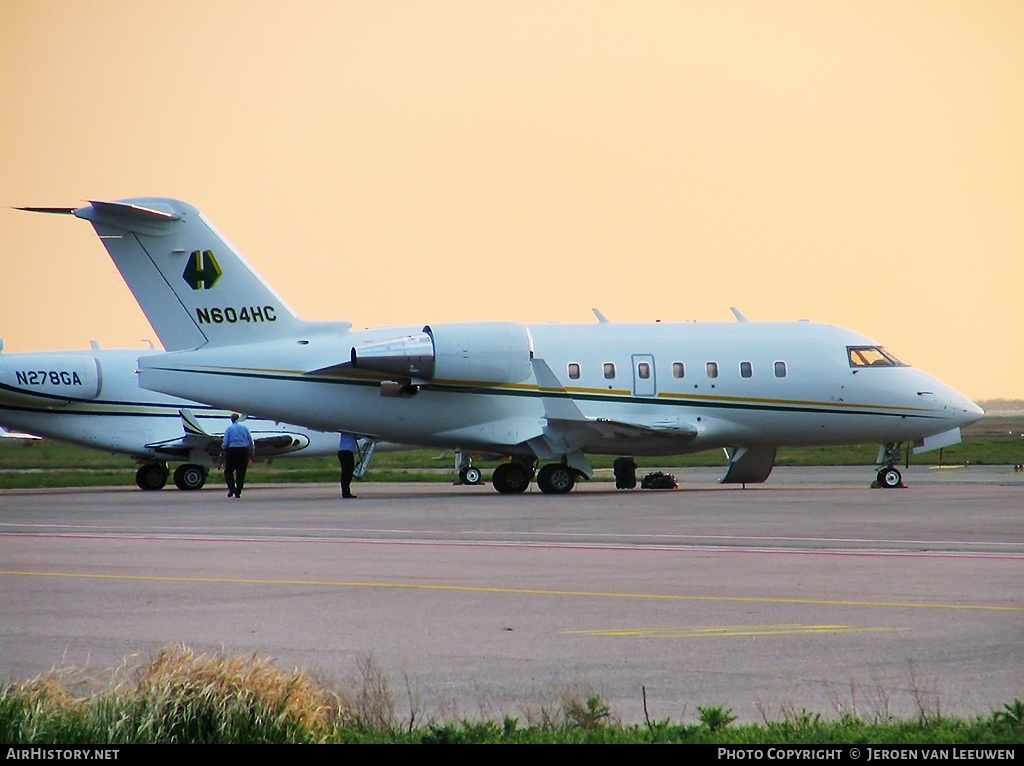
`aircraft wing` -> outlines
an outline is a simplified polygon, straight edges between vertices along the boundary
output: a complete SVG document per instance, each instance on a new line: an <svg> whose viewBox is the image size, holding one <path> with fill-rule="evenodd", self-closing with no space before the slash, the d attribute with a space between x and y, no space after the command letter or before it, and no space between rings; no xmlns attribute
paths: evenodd
<svg viewBox="0 0 1024 766"><path fill-rule="evenodd" d="M632 452L658 452L670 454L686 451L687 446L697 438L698 432L694 424L676 418L643 422L630 422L584 415L557 379L544 360L534 359L534 369L539 389L544 393L545 425L542 438L553 453L570 452L581 449L590 452L608 454L624 454ZM531 446L536 452L541 445L536 440L531 440Z"/></svg>
<svg viewBox="0 0 1024 766"><path fill-rule="evenodd" d="M222 440L222 436L212 435L205 431L191 411L187 409L179 409L179 414L182 423L183 435L179 437L146 444L146 448L162 454L179 457L185 460L196 449L202 450L214 458L219 454Z"/></svg>
<svg viewBox="0 0 1024 766"><path fill-rule="evenodd" d="M162 456L188 459L194 449L198 448L214 458L220 453L220 441L212 438L202 439L191 436L185 436L178 438L145 444L145 449L153 451Z"/></svg>
<svg viewBox="0 0 1024 766"><path fill-rule="evenodd" d="M601 418L590 418L582 420L565 420L557 418L546 418L549 426L564 430L572 430L582 434L588 434L604 440L627 441L633 439L656 439L683 444L687 444L696 439L698 432L691 425L677 421L671 422L640 424Z"/></svg>
<svg viewBox="0 0 1024 766"><path fill-rule="evenodd" d="M196 449L203 451L215 459L220 453L223 438L223 434L211 434L205 431L191 411L187 409L180 409L179 413L182 422L183 436L176 438L147 444L146 448L168 455L186 458ZM307 447L311 441L305 433L276 431L254 431L252 434L257 458L267 458L298 451Z"/></svg>
<svg viewBox="0 0 1024 766"><path fill-rule="evenodd" d="M543 438L554 452L571 452L578 449L599 454L629 454L633 453L666 454L684 453L699 434L690 424L680 422L648 423L632 423L601 418L567 419L548 417L543 432Z"/></svg>

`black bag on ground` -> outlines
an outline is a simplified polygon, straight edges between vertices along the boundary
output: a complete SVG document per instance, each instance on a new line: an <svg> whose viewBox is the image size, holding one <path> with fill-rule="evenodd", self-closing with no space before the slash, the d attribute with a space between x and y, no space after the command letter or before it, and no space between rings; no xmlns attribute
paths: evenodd
<svg viewBox="0 0 1024 766"><path fill-rule="evenodd" d="M659 471L650 473L644 476L641 482L641 488L646 489L674 489L678 488L678 484L675 478L672 474L667 474Z"/></svg>

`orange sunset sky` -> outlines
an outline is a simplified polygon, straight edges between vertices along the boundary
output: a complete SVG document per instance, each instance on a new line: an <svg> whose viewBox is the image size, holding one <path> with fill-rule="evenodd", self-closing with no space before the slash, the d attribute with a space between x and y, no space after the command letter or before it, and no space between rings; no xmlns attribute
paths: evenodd
<svg viewBox="0 0 1024 766"><path fill-rule="evenodd" d="M3 266L0 330L7 351L133 346L155 337L87 222L10 210L15 205L75 206L85 200L151 195L179 197L197 205L304 319L348 319L358 326L480 320L591 322L593 305L614 321L732 321L731 305L753 320L813 319L857 329L974 398L1024 398L1024 7L1020 0L644 1L264 2L0 0L0 232Z"/></svg>

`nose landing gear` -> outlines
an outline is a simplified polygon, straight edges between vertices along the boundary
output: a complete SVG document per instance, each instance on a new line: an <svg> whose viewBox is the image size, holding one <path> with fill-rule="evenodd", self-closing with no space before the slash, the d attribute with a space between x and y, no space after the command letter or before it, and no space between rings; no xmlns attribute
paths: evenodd
<svg viewBox="0 0 1024 766"><path fill-rule="evenodd" d="M454 483L465 485L478 485L482 483L482 474L479 468L473 466L473 456L458 450L456 453L456 469L458 476L458 480Z"/></svg>
<svg viewBox="0 0 1024 766"><path fill-rule="evenodd" d="M887 467L879 470L877 474L877 479L878 483L881 488L897 488L906 486L902 484L902 476L900 471L894 467Z"/></svg>
<svg viewBox="0 0 1024 766"><path fill-rule="evenodd" d="M901 456L901 443L889 443L885 445L880 455L880 461L883 465L877 472L876 483L879 488L906 488L902 481L902 473L895 467Z"/></svg>

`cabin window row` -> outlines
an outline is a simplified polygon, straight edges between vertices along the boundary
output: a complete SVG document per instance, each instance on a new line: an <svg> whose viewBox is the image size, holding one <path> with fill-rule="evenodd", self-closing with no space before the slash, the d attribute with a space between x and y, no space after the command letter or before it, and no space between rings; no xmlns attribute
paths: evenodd
<svg viewBox="0 0 1024 766"><path fill-rule="evenodd" d="M637 377L645 380L651 378L652 372L650 364L646 362L639 362L636 371ZM710 379L715 379L719 377L719 366L717 362L710 361L705 364L705 375ZM743 361L738 364L741 378L753 378L753 364L748 361ZM785 361L777 361L772 364L775 378L785 378L787 374L787 366ZM684 363L678 361L672 363L672 373L674 378L680 379L686 377L686 367ZM569 363L567 367L568 377L574 380L581 378L581 365L577 363ZM606 362L603 366L603 378L610 380L616 378L616 367L614 363Z"/></svg>

